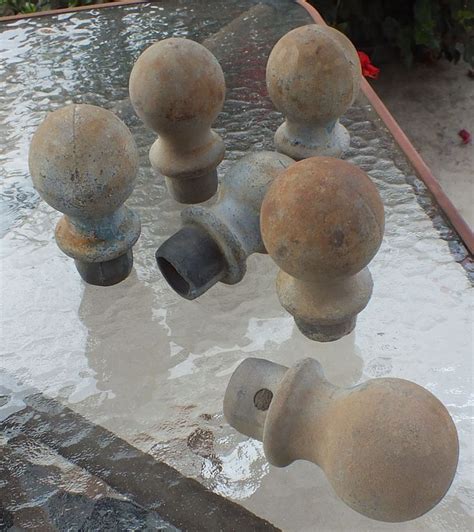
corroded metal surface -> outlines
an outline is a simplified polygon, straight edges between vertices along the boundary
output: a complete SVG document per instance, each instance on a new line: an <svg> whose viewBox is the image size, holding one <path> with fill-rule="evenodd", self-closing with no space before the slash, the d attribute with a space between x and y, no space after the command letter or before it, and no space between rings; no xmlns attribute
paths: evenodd
<svg viewBox="0 0 474 532"><path fill-rule="evenodd" d="M156 267L155 246L179 230L181 207L169 197L163 180L155 177L147 156L156 135L138 119L128 99L129 70L142 51L155 42L172 36L208 42L226 74L227 100L214 125L226 144L226 156L217 169L221 178L234 162L251 151L274 150L273 135L283 120L268 97L265 86L265 65L273 45L290 29L311 22L303 10L288 0L276 0L259 6L251 0L163 0L150 5L9 23L0 27L0 55L4 65L0 78L6 87L0 108L0 127L4 141L0 148L1 267L1 327L0 417L22 409L34 387L137 447L286 531L389 532L395 527L360 516L339 500L319 468L300 460L283 469L269 466L259 441L238 434L222 417L222 398L231 373L246 356L263 357L288 367L308 355L320 361L330 382L346 387L374 377L402 377L427 387L446 405L455 422L460 438L460 462L453 485L441 503L420 519L396 526L397 532L469 531L473 517L471 372L472 346L469 335L472 296L465 270L459 263L466 253L366 100L361 96L341 120L352 136L346 158L363 169L373 179L384 201L386 226L383 244L370 265L375 287L371 302L359 316L356 331L334 343L310 343L296 328L292 317L280 306L275 290L276 264L266 255L254 254L247 260L248 276L232 287L219 283L194 302L174 295ZM31 137L46 113L69 103L73 100L105 107L117 114L131 130L139 148L140 169L136 187L126 204L140 215L143 233L134 248L134 269L126 281L106 290L84 284L75 272L74 265L57 247L52 234L59 215L33 191L26 158ZM118 465L128 458L115 456ZM78 443L85 435L76 433Z"/></svg>
<svg viewBox="0 0 474 532"><path fill-rule="evenodd" d="M354 102L359 90L361 75L360 61L353 45L343 34L333 28L313 24L294 29L280 39L273 49L267 63L266 76L269 95L277 109L285 115L285 121L278 129L275 135L275 143L279 151L297 159L323 155L338 157L348 149L350 142L350 137L345 127L338 120Z"/></svg>
<svg viewBox="0 0 474 532"><path fill-rule="evenodd" d="M413 520L431 510L445 495L453 480L458 462L459 447L456 428L447 410L439 400L425 389L410 381L391 378L373 379L352 388L338 388L326 380L321 365L313 359L305 359L290 369L266 360L248 358L236 369L229 382L224 401L224 414L229 423L243 434L263 440L266 457L273 465L284 467L299 459L312 461L323 469L338 496L356 511L376 520L394 522ZM257 402L263 391L271 399L263 406Z"/></svg>
<svg viewBox="0 0 474 532"><path fill-rule="evenodd" d="M372 292L372 279L367 267L381 245L384 229L384 211L383 204L377 189L365 172L345 161L324 157L314 157L297 163L291 166L275 179L263 201L261 212L262 237L268 252L282 270L278 275L277 289L280 302L294 317L297 325L308 338L318 341L334 341L351 332L355 326L356 316L366 307Z"/></svg>
<svg viewBox="0 0 474 532"><path fill-rule="evenodd" d="M129 86L132 105L141 119L159 135L149 152L152 167L165 176L171 197L182 203L198 203L208 200L216 191L218 185L216 167L224 157L224 144L219 135L210 128L222 108L225 96L225 84L224 75L216 58L202 45L189 39L171 38L156 43L145 50L136 61L131 73Z"/></svg>
<svg viewBox="0 0 474 532"><path fill-rule="evenodd" d="M35 188L46 202L64 215L56 226L55 235L58 245L65 254L75 259L80 275L91 284L108 285L118 283L129 275L133 263L131 250L140 235L140 221L138 215L123 205L132 192L138 170L138 151L130 131L122 121L109 111L95 106L83 105L67 105L47 115L34 134L29 151L29 167Z"/></svg>
<svg viewBox="0 0 474 532"><path fill-rule="evenodd" d="M243 279L246 271L246 263L249 256L254 253L266 253L260 232L260 208L266 192L277 176L294 161L287 156L274 152L256 152L248 155L236 162L227 172L221 183L218 200L212 207L198 206L189 207L181 213L183 228L161 245L156 254L157 261L161 271L173 289L186 299L194 299L202 294L219 281L228 284L235 284Z"/></svg>

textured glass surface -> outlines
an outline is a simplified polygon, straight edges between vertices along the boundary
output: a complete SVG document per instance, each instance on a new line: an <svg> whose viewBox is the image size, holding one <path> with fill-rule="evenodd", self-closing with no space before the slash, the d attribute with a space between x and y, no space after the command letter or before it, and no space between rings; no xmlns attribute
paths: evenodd
<svg viewBox="0 0 474 532"><path fill-rule="evenodd" d="M161 519L156 512L146 510L128 500L98 478L60 456L49 447L23 434L13 443L11 438L0 454L0 465L2 485L0 489L0 530L7 530L14 525L14 530L51 530L91 532L102 530L163 530L167 532L177 532L176 528Z"/></svg>
<svg viewBox="0 0 474 532"><path fill-rule="evenodd" d="M360 316L355 333L333 344L317 344L304 338L278 302L274 287L276 268L268 256L251 256L245 280L235 286L218 285L193 303L180 299L167 285L155 266L154 249L178 228L180 207L168 197L162 180L151 173L147 152L155 137L134 114L127 96L128 75L135 59L146 46L168 36L184 36L206 43L219 58L226 76L228 98L216 125L227 146L226 159L218 169L221 176L232 161L251 150L273 149L272 135L282 120L267 97L264 65L275 40L292 28L310 22L305 12L292 2L213 1L170 1L19 21L0 25L0 107L1 161L0 204L2 217L1 280L2 373L0 379L0 411L2 418L22 408L25 397L38 390L69 405L73 409L220 494L233 499L284 530L389 530L395 526L367 520L338 501L320 468L301 461L281 470L267 465L261 444L235 433L222 418L222 396L231 373L246 356L264 357L289 366L308 355L320 360L329 379L340 385L351 385L372 377L395 376L412 380L428 388L447 405L459 431L461 452L458 474L445 500L430 513L414 522L398 525L397 530L468 530L473 519L472 418L472 303L469 280L459 261L465 250L447 227L385 128L362 96L344 119L353 139L347 158L369 172L383 196L387 216L384 242L371 267L376 287L370 304ZM60 252L52 236L59 214L37 198L28 173L27 152L32 134L47 112L74 101L104 106L118 114L131 128L140 150L141 167L136 189L127 204L142 216L142 236L134 249L135 267L129 279L109 289L86 286L80 279L71 260Z"/></svg>

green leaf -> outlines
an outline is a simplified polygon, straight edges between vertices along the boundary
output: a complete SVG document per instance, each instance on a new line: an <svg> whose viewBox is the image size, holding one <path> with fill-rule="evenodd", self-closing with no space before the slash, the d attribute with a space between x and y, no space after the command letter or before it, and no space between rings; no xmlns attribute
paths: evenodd
<svg viewBox="0 0 474 532"><path fill-rule="evenodd" d="M33 13L37 11L37 8L35 4L31 2L25 2L23 6L22 11L24 13Z"/></svg>
<svg viewBox="0 0 474 532"><path fill-rule="evenodd" d="M416 45L423 45L431 49L439 49L439 41L435 33L435 27L436 25L432 13L432 4L431 0L416 0L414 6L414 18L415 22L414 29L414 41Z"/></svg>
<svg viewBox="0 0 474 532"><path fill-rule="evenodd" d="M468 10L469 9L465 9L463 10L459 10L455 13L455 17L456 21L460 23L463 27L464 29L468 30L473 28L474 24L474 11Z"/></svg>

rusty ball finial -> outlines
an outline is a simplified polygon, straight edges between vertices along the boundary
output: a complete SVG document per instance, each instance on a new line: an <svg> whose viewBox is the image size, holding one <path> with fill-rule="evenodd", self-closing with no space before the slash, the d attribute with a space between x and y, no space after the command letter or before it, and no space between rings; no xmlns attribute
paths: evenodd
<svg viewBox="0 0 474 532"><path fill-rule="evenodd" d="M384 213L383 204L377 189L368 176L356 166L342 160L326 157L314 157L294 164L276 178L264 199L261 211L261 228L263 241L268 252L281 269L278 276L277 285L278 296L283 307L294 316L296 324L308 338L319 341L333 341L349 333L354 328L357 314L363 310L369 301L372 290L372 280L367 265L376 253L382 241L384 226Z"/></svg>
<svg viewBox="0 0 474 532"><path fill-rule="evenodd" d="M224 414L230 425L243 434L263 441L265 454L270 463L282 468L297 460L309 460L323 469L335 492L345 503L361 514L380 521L399 522L415 519L432 509L444 496L452 483L457 467L459 448L456 428L445 406L426 389L410 381L394 378L373 379L351 388L338 388L326 380L320 363L308 357L290 368L262 359L246 358L233 373L227 388L224 400Z"/></svg>
<svg viewBox="0 0 474 532"><path fill-rule="evenodd" d="M339 123L339 118L353 103L358 93L361 79L361 69L357 51L347 37L335 29L327 26L307 25L290 31L277 42L268 59L266 74L268 92L276 108L285 115L285 121L276 132L275 141L278 151L298 160L310 157L323 155L338 157L349 147L350 140L348 131Z"/></svg>
<svg viewBox="0 0 474 532"><path fill-rule="evenodd" d="M212 197L217 189L217 176L216 167L224 157L224 145L221 137L210 128L222 108L225 96L225 82L222 70L217 60L211 52L201 45L191 40L180 38L169 38L153 44L140 55L131 72L129 86L131 102L138 116L159 135L150 152L150 160L154 169L165 176L168 189L173 198L182 203L200 203Z"/></svg>
<svg viewBox="0 0 474 532"><path fill-rule="evenodd" d="M29 166L34 186L44 200L55 209L65 214L57 224L55 235L58 246L67 255L75 259L77 269L84 280L91 284L106 286L119 282L128 276L133 265L132 248L140 235L140 221L136 214L123 205L132 192L138 170L138 153L132 134L123 122L111 112L95 106L71 104L48 114L36 131L32 139L29 154Z"/></svg>

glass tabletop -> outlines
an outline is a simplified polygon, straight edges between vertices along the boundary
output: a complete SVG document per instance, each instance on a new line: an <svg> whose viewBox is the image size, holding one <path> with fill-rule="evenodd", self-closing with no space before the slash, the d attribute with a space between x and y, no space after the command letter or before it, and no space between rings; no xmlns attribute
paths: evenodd
<svg viewBox="0 0 474 532"><path fill-rule="evenodd" d="M312 22L305 10L290 0L257 2L249 0L166 0L154 3L19 20L0 25L0 96L1 170L0 195L1 229L1 313L2 349L0 385L0 415L3 420L22 412L33 394L50 397L156 459L285 530L389 530L395 526L365 519L338 500L320 468L301 461L281 470L268 465L260 443L240 435L224 421L221 402L231 373L246 356L263 357L288 366L307 356L319 359L330 381L346 387L373 377L392 376L411 380L428 388L448 407L459 432L461 451L457 476L445 499L430 513L412 522L396 525L398 530L469 530L474 513L472 454L472 301L468 274L459 263L466 252L363 94L341 120L351 132L351 147L345 158L367 171L378 187L385 204L386 228L383 245L371 265L375 285L373 296L352 334L332 344L318 344L303 337L278 301L275 290L276 266L267 255L250 256L246 278L235 286L217 285L196 301L181 300L160 276L154 257L155 248L179 228L181 207L169 198L163 181L149 168L148 151L156 136L135 115L128 98L128 76L138 55L154 41L172 36L188 37L206 45L218 58L226 75L227 99L215 127L226 143L226 157L217 171L223 176L231 162L251 151L273 149L273 135L282 119L267 96L264 70L269 52L278 39L292 28ZM71 260L61 253L54 241L54 227L60 215L38 198L28 173L27 158L30 139L47 112L72 102L99 105L116 113L131 129L140 151L140 173L135 190L127 203L142 217L142 234L134 250L135 264L131 276L119 285L103 289L83 284ZM8 450L8 435L0 441Z"/></svg>

